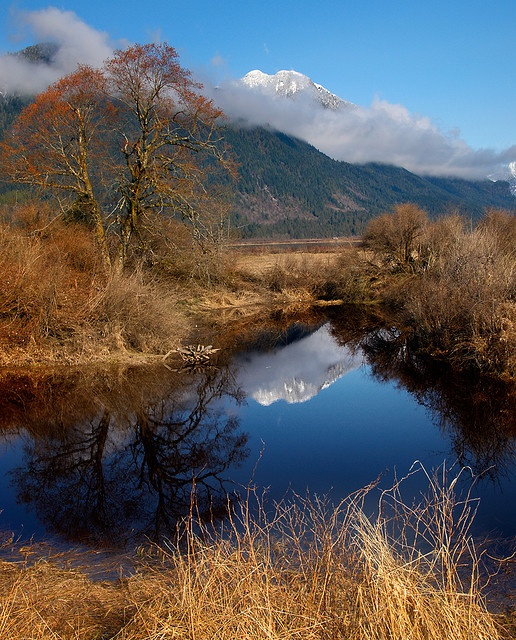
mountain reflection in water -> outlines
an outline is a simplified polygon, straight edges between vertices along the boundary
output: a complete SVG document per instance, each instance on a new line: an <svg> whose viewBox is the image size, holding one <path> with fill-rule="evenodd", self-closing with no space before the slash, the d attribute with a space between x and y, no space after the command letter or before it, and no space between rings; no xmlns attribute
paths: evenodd
<svg viewBox="0 0 516 640"><path fill-rule="evenodd" d="M416 356L409 336L383 322L361 322L342 314L315 330L298 326L292 332L279 327L276 341L269 326L267 340L248 340L249 349L236 340L240 350L222 349L213 365L198 372L173 370L160 366L16 375L5 373L0 377L0 434L2 467L10 472L0 480L0 530L43 535L74 543L122 546L146 539L159 540L174 535L178 521L192 509L192 490L196 497L195 509L202 519L222 518L239 486L269 487L270 499L280 499L288 489L327 493L337 501L385 473L404 475L416 458L435 468L444 461L470 467L478 479L476 487L487 505L480 517L482 531L497 529L505 535L516 535L515 427L515 386L476 377L463 377ZM414 496L424 488L413 483Z"/></svg>
<svg viewBox="0 0 516 640"><path fill-rule="evenodd" d="M339 346L331 336L329 324L325 324L311 334L299 340L268 352L255 351L237 356L234 360L238 373L238 381L246 395L252 398L262 405L267 406L279 400L284 400L289 403L297 403L307 401L347 373L359 367L363 362L363 355L361 351L355 351L346 346Z"/></svg>
<svg viewBox="0 0 516 640"><path fill-rule="evenodd" d="M234 357L237 381L249 397L249 402L234 411L249 434L250 456L234 477L244 483L252 475L255 486L268 488L269 499L280 499L289 490L302 494L307 490L340 500L383 474L384 487L407 473L417 459L430 473L445 462L454 475L462 467L469 467L456 488L465 492L474 484L473 494L482 497L476 533L491 531L510 536L516 534L516 408L515 385L473 375L462 375L416 354L411 337L387 322L374 323L341 313L309 336L303 336L289 344L271 345L266 353L256 350ZM428 488L428 478L411 478L412 495L406 496L409 503ZM376 499L373 495L369 506L373 510Z"/></svg>

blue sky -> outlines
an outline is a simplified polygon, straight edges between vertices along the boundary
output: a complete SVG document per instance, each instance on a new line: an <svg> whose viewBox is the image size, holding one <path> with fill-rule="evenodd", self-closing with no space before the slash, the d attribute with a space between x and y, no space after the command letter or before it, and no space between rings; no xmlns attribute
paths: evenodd
<svg viewBox="0 0 516 640"><path fill-rule="evenodd" d="M271 74L281 69L294 69L307 75L341 97L366 108L379 100L392 105L402 105L412 118L426 117L446 137L459 138L475 151L485 148L500 152L516 144L516 85L513 64L516 35L516 0L424 0L321 0L317 2L226 0L218 1L156 0L146 3L127 0L62 0L51 5L41 0L2 0L0 11L0 53L16 50L42 38L28 27L26 15L53 6L64 12L71 11L93 31L98 32L109 46L118 47L130 42L166 41L178 50L182 63L206 81L218 83L242 76L254 68Z"/></svg>

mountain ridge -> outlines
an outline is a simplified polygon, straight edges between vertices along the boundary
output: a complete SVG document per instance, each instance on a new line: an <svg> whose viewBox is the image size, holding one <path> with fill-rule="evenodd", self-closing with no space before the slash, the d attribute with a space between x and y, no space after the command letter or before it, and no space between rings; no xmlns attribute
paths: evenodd
<svg viewBox="0 0 516 640"><path fill-rule="evenodd" d="M508 182L487 180L473 181L457 178L420 177L403 168L375 163L359 165L333 160L306 142L275 130L262 127L233 126L225 129L225 139L235 154L239 167L239 178L233 206L233 222L242 237L283 237L288 238L329 237L337 235L361 235L371 217L392 209L397 204L411 201L426 210L432 219L454 210L463 214L475 222L488 208L498 208L516 211L516 199L512 196Z"/></svg>

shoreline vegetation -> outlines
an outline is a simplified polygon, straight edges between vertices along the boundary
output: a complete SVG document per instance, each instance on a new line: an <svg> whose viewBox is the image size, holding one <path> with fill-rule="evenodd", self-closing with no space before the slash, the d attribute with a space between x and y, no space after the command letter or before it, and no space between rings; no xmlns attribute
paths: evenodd
<svg viewBox="0 0 516 640"><path fill-rule="evenodd" d="M166 221L148 240L148 254L130 257L123 273L105 273L92 232L80 224L55 220L47 202L2 207L0 226L2 280L0 284L0 367L14 366L119 362L156 362L183 345L197 343L234 326L258 327L270 317L293 318L335 307L369 309L398 331L416 352L447 363L452 369L514 381L516 377L516 216L500 211L489 211L473 230L461 216L449 215L430 222L422 210L411 204L397 206L394 211L372 220L360 243L288 249L211 246L198 247L183 224Z"/></svg>
<svg viewBox="0 0 516 640"><path fill-rule="evenodd" d="M35 545L18 549L19 561L0 561L0 629L5 640L22 638L72 640L86 639L161 640L180 638L254 639L258 638L376 640L392 638L494 640L513 637L515 622L509 615L489 612L482 591L482 565L489 557L475 548L467 532L475 510L467 497L459 502L453 494L454 479L443 468L428 478L429 490L425 498L409 507L402 501L403 478L380 496L378 517L367 518L362 507L365 495L374 489L374 484L352 495L336 507L315 496L295 496L271 507L251 489L222 529L197 522L195 497L188 517L178 529L176 538L159 547L148 547L120 564L95 560L95 553L43 552ZM422 467L412 472L428 473Z"/></svg>

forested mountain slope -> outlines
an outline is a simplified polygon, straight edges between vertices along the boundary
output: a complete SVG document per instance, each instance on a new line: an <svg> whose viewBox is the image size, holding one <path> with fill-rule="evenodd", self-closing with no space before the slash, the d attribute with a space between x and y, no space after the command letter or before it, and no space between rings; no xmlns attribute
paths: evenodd
<svg viewBox="0 0 516 640"><path fill-rule="evenodd" d="M456 210L475 220L488 208L493 207L516 211L516 198L511 194L508 182L474 181L452 178L424 178L398 167L378 164L356 165L333 160L305 142L274 130L260 127L250 128L233 125L225 128L222 135L233 151L239 167L239 177L233 188L232 217L236 233L243 237L286 237L295 238L361 234L370 217L389 210L397 203L412 202L421 206L433 217ZM0 139L21 111L31 100L27 97L0 95ZM10 184L0 183L0 199L9 199ZM42 55L35 46L27 52L32 56ZM43 49L44 55L52 55L48 47Z"/></svg>
<svg viewBox="0 0 516 640"><path fill-rule="evenodd" d="M239 164L239 178L234 205L234 222L243 237L259 236L312 237L360 234L368 220L379 213L390 210L395 203L414 202L422 207L433 217L456 210L475 220L489 207L516 210L516 198L511 194L508 182L470 181L454 178L424 178L397 167L377 164L357 165L332 160L307 143L278 132L262 128L228 127L224 133L226 140L233 149Z"/></svg>

